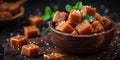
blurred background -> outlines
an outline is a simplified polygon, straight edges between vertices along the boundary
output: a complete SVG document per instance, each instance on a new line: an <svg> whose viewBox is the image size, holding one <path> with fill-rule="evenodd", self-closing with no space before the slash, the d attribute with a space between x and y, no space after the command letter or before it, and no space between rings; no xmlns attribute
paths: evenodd
<svg viewBox="0 0 120 60"><path fill-rule="evenodd" d="M120 11L119 5L120 5L118 0L113 0L115 1L111 0L48 0L50 1L42 0L28 0L24 5L24 6L26 10L25 17L27 17L31 15L41 15L43 12L45 7L49 5L50 6L55 10L65 11L65 5L68 4L74 5L77 1L82 1L84 5L89 5L94 7L97 8L97 12L98 12L102 15L106 15L107 16L113 20L119 25L120 25L119 20L120 20L120 16L119 18L120 14L119 10ZM10 2L14 2L18 0L4 0ZM37 13L40 12L42 13Z"/></svg>
<svg viewBox="0 0 120 60"><path fill-rule="evenodd" d="M111 20L116 21L114 22L118 25L120 25L120 10L119 6L120 6L119 0L26 0L28 1L23 4L23 5L25 9L25 12L23 16L15 21L11 23L2 24L0 27L1 28L0 31L0 60L2 60L4 55L4 46L3 48L2 44L7 43L10 37L15 35L18 34L23 34L23 26L28 25L29 25L28 18L29 17L33 16L38 15L40 16L44 14L44 10L46 6L50 6L54 12L55 11L59 10L61 11L65 11L65 5L68 4L74 5L77 1L82 1L83 3L83 5L89 5L93 7L97 8L97 12L98 12L102 15L109 17ZM17 0L3 0L6 2L15 2L19 0Z"/></svg>

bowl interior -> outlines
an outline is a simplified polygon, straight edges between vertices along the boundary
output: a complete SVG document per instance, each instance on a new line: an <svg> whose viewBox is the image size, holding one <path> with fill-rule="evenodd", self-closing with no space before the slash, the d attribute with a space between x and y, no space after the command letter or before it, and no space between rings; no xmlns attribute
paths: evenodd
<svg viewBox="0 0 120 60"><path fill-rule="evenodd" d="M89 35L74 35L66 33L61 32L55 29L55 23L51 21L50 22L49 26L51 30L55 32L56 33L60 34L61 35L74 37L92 37L100 35L109 33L114 30L115 30L116 26L115 22L111 20L112 23L111 26L110 30L106 31L102 33L93 34Z"/></svg>

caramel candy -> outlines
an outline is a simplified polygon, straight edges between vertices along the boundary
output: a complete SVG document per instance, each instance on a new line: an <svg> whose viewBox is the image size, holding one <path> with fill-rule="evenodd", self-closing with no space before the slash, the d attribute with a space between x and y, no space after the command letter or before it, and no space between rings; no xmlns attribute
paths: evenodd
<svg viewBox="0 0 120 60"><path fill-rule="evenodd" d="M74 30L74 28L68 23L64 21L62 21L62 22L58 24L55 28L56 29L62 32L67 33L72 33Z"/></svg>
<svg viewBox="0 0 120 60"><path fill-rule="evenodd" d="M20 8L19 10L20 6L20 5L16 3L7 4L9 5L9 11L13 12L11 13L15 15L16 14L20 12Z"/></svg>
<svg viewBox="0 0 120 60"><path fill-rule="evenodd" d="M99 33L104 31L104 27L102 25L99 21L94 21L92 24L93 29L94 31L92 32L96 33Z"/></svg>
<svg viewBox="0 0 120 60"><path fill-rule="evenodd" d="M110 19L107 18L103 16L104 17L101 17L100 21L103 25L105 28L109 28L111 26L111 22Z"/></svg>
<svg viewBox="0 0 120 60"><path fill-rule="evenodd" d="M78 10L74 10L69 14L68 21L70 24L79 24L81 21L82 15L80 11Z"/></svg>
<svg viewBox="0 0 120 60"><path fill-rule="evenodd" d="M5 2L0 5L0 6L3 12L4 11L9 11L9 7L10 7L9 3Z"/></svg>
<svg viewBox="0 0 120 60"><path fill-rule="evenodd" d="M78 24L73 24L68 22L74 29L77 25Z"/></svg>
<svg viewBox="0 0 120 60"><path fill-rule="evenodd" d="M2 3L1 6L4 11L8 11L14 14L15 13L17 13L19 11L20 5L16 3L10 3L4 2L6 3Z"/></svg>
<svg viewBox="0 0 120 60"><path fill-rule="evenodd" d="M64 12L62 12L56 11L54 17L52 21L54 22L58 22L67 20L68 14Z"/></svg>
<svg viewBox="0 0 120 60"><path fill-rule="evenodd" d="M77 32L81 35L88 35L92 33L92 27L90 23L86 20L84 21L80 24L79 23L76 27Z"/></svg>
<svg viewBox="0 0 120 60"><path fill-rule="evenodd" d="M26 37L27 35L27 38L31 38L36 37L39 35L39 29L35 26L25 26L24 29L24 33Z"/></svg>
<svg viewBox="0 0 120 60"><path fill-rule="evenodd" d="M3 0L0 0L0 4L3 3Z"/></svg>
<svg viewBox="0 0 120 60"><path fill-rule="evenodd" d="M49 54L44 54L44 60L62 60L62 55L59 53L53 53Z"/></svg>
<svg viewBox="0 0 120 60"><path fill-rule="evenodd" d="M82 6L82 10L80 11L82 11L84 16L95 16L96 10L96 8L93 8L89 6Z"/></svg>
<svg viewBox="0 0 120 60"><path fill-rule="evenodd" d="M6 18L12 17L12 16L11 12L7 11L2 11L4 12L0 12L0 17L1 19Z"/></svg>
<svg viewBox="0 0 120 60"><path fill-rule="evenodd" d="M27 37L22 35L16 35L18 36L14 36L10 38L10 46L13 48L20 48L24 45L27 44Z"/></svg>
<svg viewBox="0 0 120 60"><path fill-rule="evenodd" d="M43 18L39 16L33 16L35 17L30 17L29 20L30 24L33 25L37 26L42 25L44 21L43 22Z"/></svg>
<svg viewBox="0 0 120 60"><path fill-rule="evenodd" d="M78 34L75 30L70 34L74 35L78 35Z"/></svg>
<svg viewBox="0 0 120 60"><path fill-rule="evenodd" d="M98 13L95 13L95 18L96 20L100 20L102 16Z"/></svg>
<svg viewBox="0 0 120 60"><path fill-rule="evenodd" d="M3 14L3 13L0 12L0 19L6 18L5 17Z"/></svg>
<svg viewBox="0 0 120 60"><path fill-rule="evenodd" d="M32 44L26 44L28 45L23 45L21 51L21 55L24 55L30 57L34 57L39 55L40 53L40 47L38 45Z"/></svg>

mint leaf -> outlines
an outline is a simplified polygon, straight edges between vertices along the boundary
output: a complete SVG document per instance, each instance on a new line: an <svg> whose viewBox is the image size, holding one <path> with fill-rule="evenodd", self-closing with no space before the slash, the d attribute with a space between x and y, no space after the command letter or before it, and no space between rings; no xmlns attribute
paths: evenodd
<svg viewBox="0 0 120 60"><path fill-rule="evenodd" d="M45 9L45 15L50 15L52 12L52 10L48 5Z"/></svg>
<svg viewBox="0 0 120 60"><path fill-rule="evenodd" d="M94 21L94 17L93 16L89 16L88 18L89 22L93 22Z"/></svg>
<svg viewBox="0 0 120 60"><path fill-rule="evenodd" d="M74 5L76 6L72 6L68 4L65 6L66 11L69 12L73 9L77 10L81 10L82 8L82 2L78 2Z"/></svg>
<svg viewBox="0 0 120 60"><path fill-rule="evenodd" d="M70 5L68 3L65 7L66 11L69 12L74 8Z"/></svg>
<svg viewBox="0 0 120 60"><path fill-rule="evenodd" d="M82 20L88 20L89 22L93 22L94 21L94 17L92 16L84 16L83 15Z"/></svg>
<svg viewBox="0 0 120 60"><path fill-rule="evenodd" d="M53 18L55 13L53 11L51 15L52 17Z"/></svg>
<svg viewBox="0 0 120 60"><path fill-rule="evenodd" d="M48 21L51 17L50 15L43 15L43 19L44 21Z"/></svg>
<svg viewBox="0 0 120 60"><path fill-rule="evenodd" d="M75 6L74 5L75 9L80 10L82 9L82 2L77 2Z"/></svg>
<svg viewBox="0 0 120 60"><path fill-rule="evenodd" d="M54 13L50 7L51 6L46 6L44 13L43 17L42 15L44 21L47 21L53 17L53 13Z"/></svg>

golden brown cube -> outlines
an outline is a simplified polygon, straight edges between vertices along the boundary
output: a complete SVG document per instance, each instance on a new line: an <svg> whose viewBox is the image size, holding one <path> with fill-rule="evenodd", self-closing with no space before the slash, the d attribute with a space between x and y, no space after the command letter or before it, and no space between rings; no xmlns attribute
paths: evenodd
<svg viewBox="0 0 120 60"><path fill-rule="evenodd" d="M54 22L58 22L67 20L68 14L64 12L62 12L56 11L54 17L52 21Z"/></svg>
<svg viewBox="0 0 120 60"><path fill-rule="evenodd" d="M9 18L13 16L11 13L12 12L6 11L4 11L3 14L5 18Z"/></svg>
<svg viewBox="0 0 120 60"><path fill-rule="evenodd" d="M75 30L70 34L74 35L78 35L78 34Z"/></svg>
<svg viewBox="0 0 120 60"><path fill-rule="evenodd" d="M29 20L30 24L33 25L37 26L42 25L44 21L43 22L43 18L39 16L33 16L35 17L30 17Z"/></svg>
<svg viewBox="0 0 120 60"><path fill-rule="evenodd" d="M4 12L0 12L0 17L1 19L5 18L9 18L13 16L11 13L12 12L6 11L2 11Z"/></svg>
<svg viewBox="0 0 120 60"><path fill-rule="evenodd" d="M69 14L68 21L70 24L77 24L81 23L82 14L81 13L79 10L74 10Z"/></svg>
<svg viewBox="0 0 120 60"><path fill-rule="evenodd" d="M24 55L28 57L34 57L39 55L40 53L40 47L38 45L32 44L26 44L28 45L23 45L21 51L21 55Z"/></svg>
<svg viewBox="0 0 120 60"><path fill-rule="evenodd" d="M3 14L4 13L0 13L0 19L1 19L5 18Z"/></svg>
<svg viewBox="0 0 120 60"><path fill-rule="evenodd" d="M10 38L10 46L13 48L20 48L24 45L27 44L27 37L22 35L16 35L18 36L14 36Z"/></svg>
<svg viewBox="0 0 120 60"><path fill-rule="evenodd" d="M53 53L49 54L44 54L44 60L62 60L62 54L58 53Z"/></svg>
<svg viewBox="0 0 120 60"><path fill-rule="evenodd" d="M73 24L68 22L74 29L77 25L78 24Z"/></svg>
<svg viewBox="0 0 120 60"><path fill-rule="evenodd" d="M95 17L96 20L100 20L102 16L98 13L97 14L96 12Z"/></svg>
<svg viewBox="0 0 120 60"><path fill-rule="evenodd" d="M81 35L88 35L92 33L92 27L90 23L86 20L80 24L79 23L76 27L77 32Z"/></svg>
<svg viewBox="0 0 120 60"><path fill-rule="evenodd" d="M0 4L3 3L3 0L0 0Z"/></svg>
<svg viewBox="0 0 120 60"><path fill-rule="evenodd" d="M0 4L2 11L9 11L9 7L10 7L9 3L5 2L6 3L2 3L1 6Z"/></svg>
<svg viewBox="0 0 120 60"><path fill-rule="evenodd" d="M82 11L84 16L95 16L96 10L96 8L93 8L89 6L82 6L82 10L80 11Z"/></svg>
<svg viewBox="0 0 120 60"><path fill-rule="evenodd" d="M94 21L92 24L94 34L95 33L99 33L104 31L104 27L102 25L99 21Z"/></svg>
<svg viewBox="0 0 120 60"><path fill-rule="evenodd" d="M38 36L39 34L39 29L35 26L25 26L24 29L24 33L26 37L27 35L27 38L33 38Z"/></svg>
<svg viewBox="0 0 120 60"><path fill-rule="evenodd" d="M62 21L62 22L58 24L55 28L56 29L62 32L67 33L72 33L74 30L74 28L68 23L64 21Z"/></svg>
<svg viewBox="0 0 120 60"><path fill-rule="evenodd" d="M8 8L9 11L11 11L11 13L15 15L16 14L20 12L20 8L19 10L20 6L21 5L13 3L9 4L8 2L9 7Z"/></svg>
<svg viewBox="0 0 120 60"><path fill-rule="evenodd" d="M102 23L105 28L109 28L111 26L111 22L110 19L107 18L103 16L103 18L102 16L100 22Z"/></svg>

